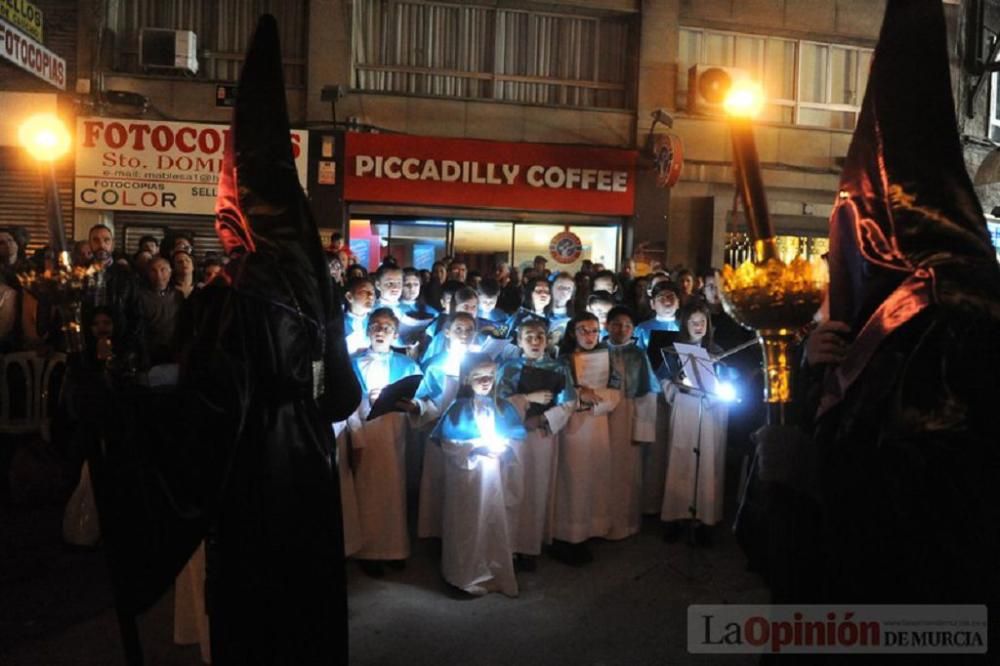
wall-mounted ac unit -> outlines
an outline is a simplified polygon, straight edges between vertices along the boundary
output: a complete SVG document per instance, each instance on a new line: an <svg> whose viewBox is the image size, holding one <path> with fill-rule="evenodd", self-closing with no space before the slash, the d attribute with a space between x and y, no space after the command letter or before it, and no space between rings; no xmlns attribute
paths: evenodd
<svg viewBox="0 0 1000 666"><path fill-rule="evenodd" d="M689 113L708 114L723 114L723 103L728 92L734 82L745 80L750 78L747 72L738 68L699 64L691 67L688 74L688 96L687 109Z"/></svg>
<svg viewBox="0 0 1000 666"><path fill-rule="evenodd" d="M186 71L194 74L198 71L197 48L197 38L195 33L191 31L150 28L143 28L140 33L139 43L140 59L140 65L145 68L154 69L173 69Z"/></svg>

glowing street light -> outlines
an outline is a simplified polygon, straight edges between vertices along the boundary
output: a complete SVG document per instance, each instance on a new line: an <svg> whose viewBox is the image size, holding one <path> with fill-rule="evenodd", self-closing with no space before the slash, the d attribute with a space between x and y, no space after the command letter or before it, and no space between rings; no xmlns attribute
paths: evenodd
<svg viewBox="0 0 1000 666"><path fill-rule="evenodd" d="M20 143L33 158L41 162L52 162L58 160L69 152L71 145L71 137L62 121L55 114L39 114L30 117L20 126L18 134Z"/></svg>
<svg viewBox="0 0 1000 666"><path fill-rule="evenodd" d="M70 262L58 193L58 189L55 172L55 161L66 155L70 150L72 142L70 135L64 124L54 113L33 115L23 122L18 131L19 140L31 157L38 161L46 181L47 224L49 233L49 243L57 267L70 268Z"/></svg>
<svg viewBox="0 0 1000 666"><path fill-rule="evenodd" d="M764 93L760 85L750 81L736 81L728 92L723 102L723 107L728 115L732 117L752 119L758 116L764 106Z"/></svg>

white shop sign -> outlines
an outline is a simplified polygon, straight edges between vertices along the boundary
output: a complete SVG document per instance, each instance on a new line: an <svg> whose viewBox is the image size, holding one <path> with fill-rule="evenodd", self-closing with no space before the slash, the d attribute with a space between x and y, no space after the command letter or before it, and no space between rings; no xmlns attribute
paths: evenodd
<svg viewBox="0 0 1000 666"><path fill-rule="evenodd" d="M225 140L229 132L229 125L89 117L78 119L76 142L75 206L79 208L160 213L213 214ZM308 131L292 129L291 136L296 167L300 183L306 183L308 158Z"/></svg>
<svg viewBox="0 0 1000 666"><path fill-rule="evenodd" d="M0 56L41 79L62 90L66 88L66 69L65 60L42 45L23 32L4 20L0 19Z"/></svg>

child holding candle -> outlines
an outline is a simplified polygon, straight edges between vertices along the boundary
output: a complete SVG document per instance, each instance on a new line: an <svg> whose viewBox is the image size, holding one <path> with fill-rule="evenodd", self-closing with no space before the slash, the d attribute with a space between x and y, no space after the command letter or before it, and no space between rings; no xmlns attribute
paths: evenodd
<svg viewBox="0 0 1000 666"><path fill-rule="evenodd" d="M432 434L432 439L439 442L445 457L445 498L442 543L442 574L448 582L472 595L482 595L495 590L513 598L519 593L513 566L513 554L508 523L508 506L517 501L516 474L508 474L508 468L516 464L511 444L526 437L518 412L508 401L494 397L493 392L496 376L496 363L486 355L472 353L463 361L462 383L471 389L472 397L461 397L453 402Z"/></svg>

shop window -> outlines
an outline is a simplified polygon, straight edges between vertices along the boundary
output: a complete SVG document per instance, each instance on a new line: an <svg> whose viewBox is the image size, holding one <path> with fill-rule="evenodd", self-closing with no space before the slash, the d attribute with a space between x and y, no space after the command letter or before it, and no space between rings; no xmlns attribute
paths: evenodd
<svg viewBox="0 0 1000 666"><path fill-rule="evenodd" d="M199 66L197 79L228 81L237 81L246 49L259 16L267 12L275 16L279 27L286 86L305 86L305 72L307 23L307 3L303 0L139 0L122 0L110 4L109 26L115 31L117 49L114 70L135 73L143 71L139 61L139 37L141 29L146 27L193 31L196 35Z"/></svg>
<svg viewBox="0 0 1000 666"><path fill-rule="evenodd" d="M430 270L434 262L445 258L448 239L448 222L443 220L396 220L376 221L352 219L350 229L350 243L352 251L361 263L370 270L375 270L385 258L392 256L401 267L411 267Z"/></svg>
<svg viewBox="0 0 1000 666"><path fill-rule="evenodd" d="M633 103L631 69L634 22L632 15L593 16L434 2L389 0L359 0L354 3L354 84L357 89L406 94L501 100L520 103L578 107L630 108Z"/></svg>
<svg viewBox="0 0 1000 666"><path fill-rule="evenodd" d="M453 255L458 259L464 260L469 271L477 271L483 276L493 275L494 270L500 262L509 261L513 243L514 224L508 222L472 221L454 220Z"/></svg>
<svg viewBox="0 0 1000 666"><path fill-rule="evenodd" d="M993 71L990 75L990 91L988 131L988 136L991 141L1000 142L1000 99L1000 73ZM997 59L1000 60L1000 54Z"/></svg>
<svg viewBox="0 0 1000 666"><path fill-rule="evenodd" d="M696 64L703 64L736 67L744 70L763 85L767 98L765 109L761 117L763 121L841 129L854 129L867 83L872 54L872 49L782 38L689 28L681 28L679 32L678 66L682 76L678 77L678 103L682 108L686 106L688 68Z"/></svg>
<svg viewBox="0 0 1000 666"><path fill-rule="evenodd" d="M581 255L576 261L566 264L557 263L550 254L550 243L554 237L567 229L565 225L520 224L515 228L514 262L520 271L531 267L535 256L541 255L548 259L547 267L550 271L575 273L580 270L583 260L590 260L612 270L617 270L619 231L617 227L609 226L569 226L569 230L580 238L582 245Z"/></svg>

